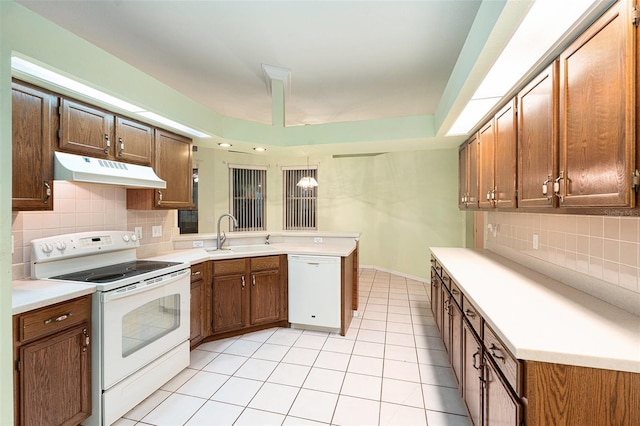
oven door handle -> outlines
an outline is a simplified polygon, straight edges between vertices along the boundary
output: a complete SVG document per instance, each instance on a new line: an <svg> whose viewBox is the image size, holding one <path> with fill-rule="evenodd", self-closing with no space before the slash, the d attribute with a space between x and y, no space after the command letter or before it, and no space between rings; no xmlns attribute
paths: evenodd
<svg viewBox="0 0 640 426"><path fill-rule="evenodd" d="M103 302L107 302L138 294L156 289L173 283L178 280L185 278L190 274L190 269L184 269L164 276L162 280L156 281L153 279L148 280L143 283L137 283L126 286L119 289L103 293L102 298ZM154 282L147 283L147 282L152 281Z"/></svg>

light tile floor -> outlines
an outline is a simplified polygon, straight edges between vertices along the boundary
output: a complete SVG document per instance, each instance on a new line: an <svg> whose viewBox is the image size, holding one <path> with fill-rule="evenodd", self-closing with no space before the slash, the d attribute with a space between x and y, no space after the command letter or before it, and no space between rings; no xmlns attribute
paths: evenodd
<svg viewBox="0 0 640 426"><path fill-rule="evenodd" d="M346 336L323 332L282 328L274 328L237 337L205 343L192 352L190 366L118 421L117 426L140 425L349 425L409 425L414 426L469 425L464 404L458 395L454 377L431 313L426 284L383 272L363 268L360 272L359 316L354 318Z"/></svg>

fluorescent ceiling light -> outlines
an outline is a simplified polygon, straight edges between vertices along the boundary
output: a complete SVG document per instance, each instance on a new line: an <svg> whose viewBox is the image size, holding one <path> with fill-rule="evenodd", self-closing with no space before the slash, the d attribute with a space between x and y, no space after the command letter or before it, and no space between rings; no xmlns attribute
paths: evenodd
<svg viewBox="0 0 640 426"><path fill-rule="evenodd" d="M19 74L23 74L88 97L129 112L137 114L155 121L159 123L184 132L193 136L204 138L211 136L196 130L154 113L147 111L142 108L100 91L57 73L16 56L11 57L12 70Z"/></svg>
<svg viewBox="0 0 640 426"><path fill-rule="evenodd" d="M521 79L565 37L569 31L575 27L584 16L595 8L607 6L607 2L599 0L536 0L518 28L461 114L448 132L447 136L468 134L490 110L516 86Z"/></svg>
<svg viewBox="0 0 640 426"><path fill-rule="evenodd" d="M137 114L162 124L184 132L192 135L198 137L204 138L210 136L206 134L181 124L152 112L146 111L138 112Z"/></svg>

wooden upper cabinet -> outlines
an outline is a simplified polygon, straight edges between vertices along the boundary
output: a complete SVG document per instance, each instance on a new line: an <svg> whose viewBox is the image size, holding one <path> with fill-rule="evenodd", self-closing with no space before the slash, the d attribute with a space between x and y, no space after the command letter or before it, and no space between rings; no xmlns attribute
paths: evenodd
<svg viewBox="0 0 640 426"><path fill-rule="evenodd" d="M494 207L495 195L494 170L495 148L495 137L493 120L483 126L478 133L478 178L479 208L490 208Z"/></svg>
<svg viewBox="0 0 640 426"><path fill-rule="evenodd" d="M62 98L60 112L61 116L59 149L82 155L150 166L152 162L154 127L127 118L116 116L111 112L68 99Z"/></svg>
<svg viewBox="0 0 640 426"><path fill-rule="evenodd" d="M156 155L155 170L159 177L167 182L167 188L156 192L156 205L161 208L176 208L189 209L194 207L192 196L192 176L193 172L192 167L192 140L157 128L155 135Z"/></svg>
<svg viewBox="0 0 640 426"><path fill-rule="evenodd" d="M34 87L13 81L12 86L12 165L13 169L12 190L12 210L53 210L53 144L57 127L57 116L54 112L57 101L55 95Z"/></svg>
<svg viewBox="0 0 640 426"><path fill-rule="evenodd" d="M462 145L459 150L459 209L474 209L478 207L478 201L477 172L478 174L477 164L478 140L475 134L472 139Z"/></svg>
<svg viewBox="0 0 640 426"><path fill-rule="evenodd" d="M495 131L494 180L494 193L492 194L494 207L501 208L515 208L517 204L516 193L516 174L517 152L517 127L516 100L515 98L506 105L495 115L494 122Z"/></svg>
<svg viewBox="0 0 640 426"><path fill-rule="evenodd" d="M60 98L60 129L59 150L99 158L111 158L113 153L114 123L114 115L107 111L72 100Z"/></svg>
<svg viewBox="0 0 640 426"><path fill-rule="evenodd" d="M558 147L557 122L558 112L558 89L557 78L558 62L554 62L525 87L517 96L518 102L518 208L537 207L549 208L557 205L557 199L554 195L554 182L557 177Z"/></svg>
<svg viewBox="0 0 640 426"><path fill-rule="evenodd" d="M127 208L140 210L159 209L190 209L194 208L192 192L192 140L188 138L165 131L161 129L155 129L155 155L154 170L159 177L167 182L166 189L127 189Z"/></svg>
<svg viewBox="0 0 640 426"><path fill-rule="evenodd" d="M632 190L632 174L636 168L635 135L635 59L634 28L630 14L631 2L618 1L560 55L560 163L559 167L560 187L560 205L570 207L635 207L635 194Z"/></svg>
<svg viewBox="0 0 640 426"><path fill-rule="evenodd" d="M458 204L460 209L466 209L468 201L468 194L469 178L468 174L469 164L469 158L468 154L469 150L468 143L465 143L459 147L459 191Z"/></svg>
<svg viewBox="0 0 640 426"><path fill-rule="evenodd" d="M150 126L136 121L121 117L115 117L116 124L115 129L115 160L148 166L152 165L152 156L154 145L154 129Z"/></svg>

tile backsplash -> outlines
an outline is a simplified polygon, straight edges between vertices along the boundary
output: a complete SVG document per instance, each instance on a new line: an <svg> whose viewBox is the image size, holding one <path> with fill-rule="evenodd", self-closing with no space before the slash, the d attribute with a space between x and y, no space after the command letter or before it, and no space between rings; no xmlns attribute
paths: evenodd
<svg viewBox="0 0 640 426"><path fill-rule="evenodd" d="M511 257L519 257L515 261L536 259L535 265L546 265L558 267L579 281L589 281L589 288L581 289L598 297L610 290L617 292L620 300L630 295L631 301L621 303L632 305L640 299L640 218L597 216L488 212L486 218L486 248ZM537 248L533 247L537 238Z"/></svg>
<svg viewBox="0 0 640 426"><path fill-rule="evenodd" d="M38 212L12 212L12 233L14 240L14 251L12 257L12 267L13 279L20 279L30 276L31 248L31 240L38 238L70 233L103 230L128 230L133 232L135 227L139 226L143 228L143 236L138 254L148 255L165 250L171 249L171 239L175 227L177 214L176 210L164 211L135 211L126 209L126 189L122 187L98 184L74 183L63 181L54 181L54 211ZM162 237L151 237L152 226L162 226Z"/></svg>

